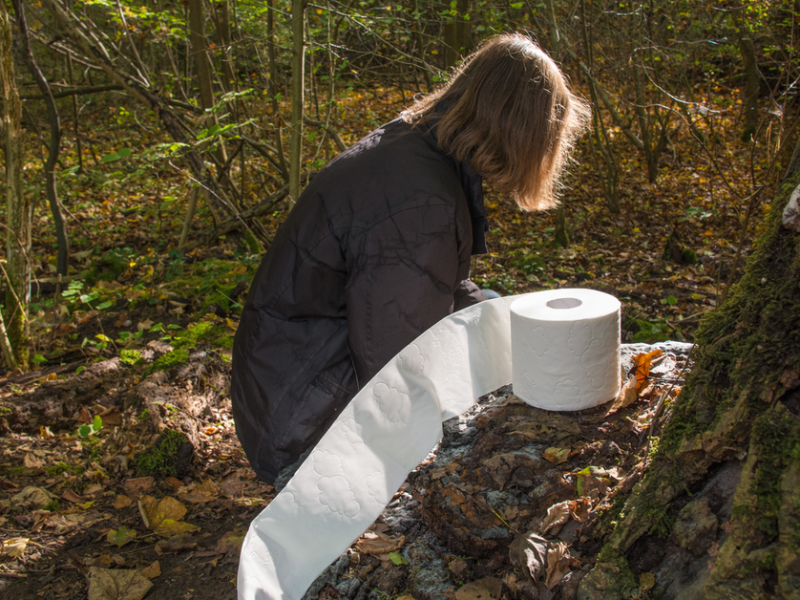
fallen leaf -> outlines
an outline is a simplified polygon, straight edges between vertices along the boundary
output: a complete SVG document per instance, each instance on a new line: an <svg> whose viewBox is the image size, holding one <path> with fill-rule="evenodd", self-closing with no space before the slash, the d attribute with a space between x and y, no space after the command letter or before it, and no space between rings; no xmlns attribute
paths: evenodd
<svg viewBox="0 0 800 600"><path fill-rule="evenodd" d="M114 509L120 510L129 507L133 502L131 498L127 496L122 494L118 494L115 498L114 505Z"/></svg>
<svg viewBox="0 0 800 600"><path fill-rule="evenodd" d="M106 538L108 542L119 547L121 547L134 540L137 535L137 531L123 526L120 526L118 530L110 530L107 534Z"/></svg>
<svg viewBox="0 0 800 600"><path fill-rule="evenodd" d="M649 377L651 365L653 359L662 356L663 352L657 349L647 353L640 353L634 358L635 368L636 388L637 394L641 393L649 383Z"/></svg>
<svg viewBox="0 0 800 600"><path fill-rule="evenodd" d="M397 538L392 538L386 534L380 533L366 532L356 544L356 548L363 553L376 555L387 554L395 551L401 548L405 542L405 537L401 535Z"/></svg>
<svg viewBox="0 0 800 600"><path fill-rule="evenodd" d="M49 503L52 500L56 498L46 490L31 486L27 486L20 492L11 498L12 504L20 505L23 504L42 507Z"/></svg>
<svg viewBox="0 0 800 600"><path fill-rule="evenodd" d="M547 540L533 532L528 532L523 535L517 535L509 548L509 556L513 565L518 565L526 574L531 580L535 581L545 568L548 544Z"/></svg>
<svg viewBox="0 0 800 600"><path fill-rule="evenodd" d="M146 577L151 580L160 576L162 573L159 562L155 561L148 566L143 568L140 572Z"/></svg>
<svg viewBox="0 0 800 600"><path fill-rule="evenodd" d="M591 509L591 503L589 498L585 497L581 497L574 501L569 501L569 506L570 516L577 521L583 523L589 518L589 513Z"/></svg>
<svg viewBox="0 0 800 600"><path fill-rule="evenodd" d="M89 570L89 583L88 600L141 600L153 585L151 581L144 576L137 570L107 569L92 566Z"/></svg>
<svg viewBox="0 0 800 600"><path fill-rule="evenodd" d="M209 478L201 483L183 487L177 494L179 499L185 502L194 503L203 503L208 502L218 497L219 493L219 487Z"/></svg>
<svg viewBox="0 0 800 600"><path fill-rule="evenodd" d="M79 414L76 419L78 422L86 424L93 424L93 416L87 408L82 406L80 410Z"/></svg>
<svg viewBox="0 0 800 600"><path fill-rule="evenodd" d="M8 556L12 558L18 558L23 555L24 552L29 541L29 538L12 538L0 543L0 553Z"/></svg>
<svg viewBox="0 0 800 600"><path fill-rule="evenodd" d="M220 483L220 488L223 496L231 499L240 497L242 495L242 491L246 485L246 482L242 480L242 475L241 471L236 471L226 476Z"/></svg>
<svg viewBox="0 0 800 600"><path fill-rule="evenodd" d="M167 537L190 532L198 529L197 526L180 521L187 512L186 506L174 498L166 496L160 502L151 496L145 495L140 498L138 502L140 513L147 528L154 531L158 536Z"/></svg>
<svg viewBox="0 0 800 600"><path fill-rule="evenodd" d="M44 439L50 439L55 437L55 436L51 431L49 427L45 426L40 426L40 437Z"/></svg>
<svg viewBox="0 0 800 600"><path fill-rule="evenodd" d="M487 577L464 585L455 592L455 596L456 600L499 600L502 590L502 580L492 577Z"/></svg>
<svg viewBox="0 0 800 600"><path fill-rule="evenodd" d="M632 404L638 399L637 388L637 380L635 377L630 379L622 386L618 395L608 410L606 414L610 415Z"/></svg>
<svg viewBox="0 0 800 600"><path fill-rule="evenodd" d="M45 463L44 459L38 457L31 453L27 453L23 458L23 464L26 469L35 470L40 470L44 468Z"/></svg>
<svg viewBox="0 0 800 600"><path fill-rule="evenodd" d="M199 527L190 523L168 519L164 519L154 530L155 533L160 536L166 538L199 530Z"/></svg>
<svg viewBox="0 0 800 600"><path fill-rule="evenodd" d="M75 493L72 489L68 489L62 494L61 498L66 501L70 502L74 504L81 504L86 502L88 500Z"/></svg>
<svg viewBox="0 0 800 600"><path fill-rule="evenodd" d="M156 480L151 477L139 477L135 479L128 479L123 487L125 488L125 492L131 497L136 498L152 490Z"/></svg>
<svg viewBox="0 0 800 600"><path fill-rule="evenodd" d="M577 491L579 496L586 497L593 497L593 495L603 495L609 487L610 481L606 476L605 470L593 466L589 466L574 474L577 475Z"/></svg>
<svg viewBox="0 0 800 600"><path fill-rule="evenodd" d="M169 485L176 490L178 490L183 487L184 487L184 483L180 480L173 476L169 476L163 481Z"/></svg>
<svg viewBox="0 0 800 600"><path fill-rule="evenodd" d="M561 464L567 461L569 457L570 452L570 448L560 448L552 447L546 449L543 455L544 459L551 463L556 465Z"/></svg>
<svg viewBox="0 0 800 600"><path fill-rule="evenodd" d="M13 493L20 491L16 484L7 479L0 479L0 489L6 492Z"/></svg>
<svg viewBox="0 0 800 600"><path fill-rule="evenodd" d="M549 589L553 589L563 578L569 572L569 568L572 561L568 551L568 547L566 543L562 541L557 541L550 544L547 553L547 563L545 584Z"/></svg>
<svg viewBox="0 0 800 600"><path fill-rule="evenodd" d="M546 517L542 525L542 533L547 533L550 529L559 527L568 521L570 516L570 501L567 500L553 505L548 508Z"/></svg>

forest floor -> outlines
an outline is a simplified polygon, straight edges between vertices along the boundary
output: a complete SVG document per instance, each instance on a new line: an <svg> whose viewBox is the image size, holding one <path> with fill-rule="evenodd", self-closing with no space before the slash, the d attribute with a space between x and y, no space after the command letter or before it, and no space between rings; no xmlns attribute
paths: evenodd
<svg viewBox="0 0 800 600"><path fill-rule="evenodd" d="M235 234L187 254L174 250L188 196L185 177L166 161L144 157L146 146L161 141L157 133L140 130L139 115L123 112L116 117L136 141L120 145L101 125L84 133L85 169L78 174L74 141L66 140L60 196L70 214L74 277L59 281L54 277L55 241L44 201L35 206L34 295L30 318L35 372L7 375L0 383L0 586L4 598L84 598L88 590L92 600L141 597L202 599L234 597L238 547L250 521L275 493L254 478L235 436L228 394L230 350L240 308L260 257ZM524 213L489 189L485 198L490 220L489 255L474 257L472 279L505 295L558 287L589 287L610 292L623 302L623 342L691 341L702 314L715 308L739 249L746 257L773 189L766 186L743 228L751 179L765 172L771 157L735 140L720 141L706 152L698 151L687 132L679 129L662 158L657 182L648 184L645 167L619 134L620 213L609 212L587 148L580 147L564 196L571 243L567 249L553 245L554 213ZM347 93L342 102L342 134L348 144L395 115L411 98L378 88ZM679 390L672 384L635 394L645 401L618 413L608 431L590 419L600 439L614 428L637 428L637 442L612 462L640 465L651 441L643 446L641 413L652 417L659 400ZM270 181L256 168L232 173L255 198L263 197ZM210 227L203 209L193 223L194 236ZM284 214L279 210L263 220L272 235ZM739 117L735 103L714 118L733 122ZM38 150L31 150L29 173L41 172ZM119 156L123 147L132 147L131 157L103 162L102 156ZM84 117L91 122L110 108L100 105ZM465 584L466 566L450 579ZM382 594L397 595L402 591L389 586ZM380 568L391 573L392 559ZM311 162L326 158L324 149Z"/></svg>

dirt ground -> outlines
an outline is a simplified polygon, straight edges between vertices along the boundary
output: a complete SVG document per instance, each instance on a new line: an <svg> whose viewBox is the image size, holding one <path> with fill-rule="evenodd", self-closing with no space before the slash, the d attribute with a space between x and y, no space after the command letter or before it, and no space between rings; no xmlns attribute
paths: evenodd
<svg viewBox="0 0 800 600"><path fill-rule="evenodd" d="M101 600L125 598L221 600L234 597L239 546L251 520L275 495L274 488L256 481L236 440L228 397L229 355L224 349L194 348L186 362L165 371L148 372L148 367L170 352L167 343L149 343L143 365L127 365L114 358L62 376L42 375L35 385L7 380L0 390L0 534L0 590L4 599L67 598ZM416 599L460 598L475 587L490 585L491 597L573 598L579 579L592 562L602 536L602 517L620 491L629 491L643 471L659 424L666 418L687 366L688 344L649 358L645 375L634 357L652 348L633 344L627 350L627 367L639 387L631 405L611 413L609 405L568 415L549 413L524 405L506 388L488 396L470 412L445 424L445 438L437 452L415 471L372 529L316 581L306 597L360 599L411 596ZM510 547L520 533L536 531L563 550L560 571L536 582L525 576ZM185 437L171 462L154 476L141 474L142 457L152 448L165 448L165 431L181 431ZM566 522L546 527L549 508L563 502L572 503ZM103 427L91 429L99 415Z"/></svg>

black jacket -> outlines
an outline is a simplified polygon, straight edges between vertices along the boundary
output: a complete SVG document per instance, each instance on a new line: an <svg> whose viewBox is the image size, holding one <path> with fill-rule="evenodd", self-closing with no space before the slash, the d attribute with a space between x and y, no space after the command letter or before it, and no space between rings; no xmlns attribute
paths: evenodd
<svg viewBox="0 0 800 600"><path fill-rule="evenodd" d="M254 278L236 335L233 351L232 400L237 433L252 466L262 480L272 483L280 469L296 461L301 453L316 443L351 397L397 353L430 326L457 309L483 298L468 278L471 253L485 251L483 236L485 225L480 177L468 166L441 152L432 132L396 120L378 129L338 156L313 179L278 232Z"/></svg>

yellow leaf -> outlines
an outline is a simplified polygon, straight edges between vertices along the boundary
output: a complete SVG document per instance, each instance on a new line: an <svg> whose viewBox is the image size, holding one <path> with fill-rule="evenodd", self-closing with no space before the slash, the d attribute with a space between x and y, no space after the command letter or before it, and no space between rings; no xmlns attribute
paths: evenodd
<svg viewBox="0 0 800 600"><path fill-rule="evenodd" d="M12 538L1 543L0 544L0 553L8 556L12 558L18 558L23 555L24 552L29 541L29 538Z"/></svg>
<svg viewBox="0 0 800 600"><path fill-rule="evenodd" d="M145 495L138 500L138 506L145 525L148 529L155 530L166 520L178 521L184 517L187 511L185 505L170 496L163 498L160 502L151 496Z"/></svg>

